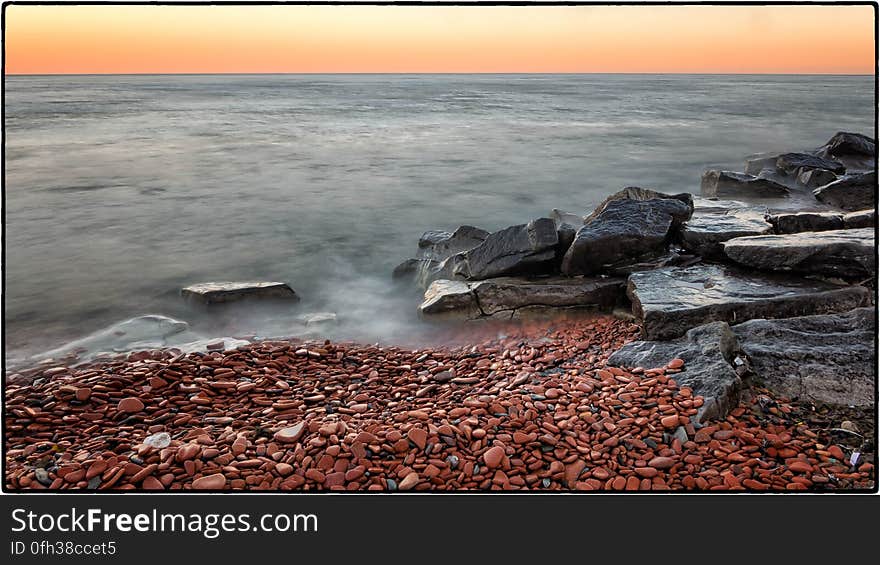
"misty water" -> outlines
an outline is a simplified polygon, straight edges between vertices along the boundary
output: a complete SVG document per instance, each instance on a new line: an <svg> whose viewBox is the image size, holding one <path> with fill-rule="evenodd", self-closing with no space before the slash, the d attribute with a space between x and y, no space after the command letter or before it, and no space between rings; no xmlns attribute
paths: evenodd
<svg viewBox="0 0 880 565"><path fill-rule="evenodd" d="M392 267L415 252L419 234L428 229L452 229L464 223L494 230L546 215L553 208L587 213L608 194L631 184L663 191L698 193L701 172L712 166L742 171L744 157L758 152L814 149L840 129L874 135L873 77L781 76L583 75L255 75L251 76L74 76L6 77L5 292L5 341L8 359L48 349L130 317L148 313L166 313L207 329L206 321L183 307L178 292L186 284L214 280L279 280L289 282L304 300L289 312L240 312L224 333L276 335L285 333L289 315L326 310L337 312L343 324L331 336L374 341L412 333L420 294L391 286Z"/></svg>

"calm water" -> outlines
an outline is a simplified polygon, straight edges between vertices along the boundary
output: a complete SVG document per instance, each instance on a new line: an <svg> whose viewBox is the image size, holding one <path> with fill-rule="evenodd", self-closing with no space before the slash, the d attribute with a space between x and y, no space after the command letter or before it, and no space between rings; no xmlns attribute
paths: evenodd
<svg viewBox="0 0 880 565"><path fill-rule="evenodd" d="M741 169L744 156L761 151L813 149L840 129L873 134L873 77L540 75L421 75L265 76L120 76L10 77L6 79L6 342L9 355L51 347L127 317L154 311L187 318L175 293L183 285L208 279L285 279L305 298L300 310L333 309L358 321L347 329L356 337L380 335L411 316L415 301L388 290L393 265L413 253L420 232L468 223L492 230L547 214L554 207L586 213L607 194L630 184L670 191L699 191L699 176L707 166ZM247 320L259 332L260 320Z"/></svg>

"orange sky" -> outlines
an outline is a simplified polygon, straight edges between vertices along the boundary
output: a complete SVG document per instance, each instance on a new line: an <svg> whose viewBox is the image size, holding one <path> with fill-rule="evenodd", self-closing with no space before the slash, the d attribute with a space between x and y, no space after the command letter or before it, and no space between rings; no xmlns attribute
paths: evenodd
<svg viewBox="0 0 880 565"><path fill-rule="evenodd" d="M300 6L45 6L7 5L5 73L14 74L95 73L441 72L619 72L806 73L872 74L875 70L872 6L598 6L490 7Z"/></svg>

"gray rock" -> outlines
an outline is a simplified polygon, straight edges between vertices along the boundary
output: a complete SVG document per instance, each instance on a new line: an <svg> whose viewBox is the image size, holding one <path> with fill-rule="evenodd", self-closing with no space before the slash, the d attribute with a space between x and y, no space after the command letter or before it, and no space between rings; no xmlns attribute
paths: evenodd
<svg viewBox="0 0 880 565"><path fill-rule="evenodd" d="M872 227L876 225L876 211L873 209L869 209L848 213L843 216L843 227L846 229L854 229L859 228Z"/></svg>
<svg viewBox="0 0 880 565"><path fill-rule="evenodd" d="M548 218L540 218L525 224L512 226L489 235L485 240L475 247L458 255L459 262L452 268L452 273L470 280L478 280L507 275L532 274L543 274L553 270L557 251L558 237L555 221Z"/></svg>
<svg viewBox="0 0 880 565"><path fill-rule="evenodd" d="M787 187L770 179L737 172L713 170L708 170L703 174L701 182L701 194L705 197L740 197L763 198L778 198L790 196L790 192Z"/></svg>
<svg viewBox="0 0 880 565"><path fill-rule="evenodd" d="M875 207L877 190L877 179L876 172L847 175L838 180L818 188L813 191L814 196L822 202L847 211L856 211Z"/></svg>
<svg viewBox="0 0 880 565"><path fill-rule="evenodd" d="M844 226L842 214L831 212L801 212L799 213L787 213L777 214L769 216L769 222L773 225L775 233L780 234L790 234L804 232L810 232L842 229Z"/></svg>
<svg viewBox="0 0 880 565"><path fill-rule="evenodd" d="M778 160L779 154L761 154L748 157L745 163L745 173L749 175L756 176L765 171L769 173L776 171L776 161Z"/></svg>
<svg viewBox="0 0 880 565"><path fill-rule="evenodd" d="M876 169L875 153L876 149L875 140L862 134L845 132L838 132L823 146L816 151L817 155L828 158L832 158L843 163L849 172L865 172Z"/></svg>
<svg viewBox="0 0 880 565"><path fill-rule="evenodd" d="M845 167L839 162L821 157L804 153L786 153L781 155L777 158L776 165L777 170L789 176L798 176L803 172L813 170L820 170L829 171L837 174L841 174L845 171Z"/></svg>
<svg viewBox="0 0 880 565"><path fill-rule="evenodd" d="M775 235L752 236L732 239L724 243L724 254L735 262L757 269L794 272L847 279L858 279L872 276L876 270L874 229L869 228Z"/></svg>
<svg viewBox="0 0 880 565"><path fill-rule="evenodd" d="M418 259L430 259L440 262L451 256L474 248L482 243L489 236L489 232L469 225L462 225L452 233L441 231L429 231L424 233L418 243L420 253Z"/></svg>
<svg viewBox="0 0 880 565"><path fill-rule="evenodd" d="M577 229L584 224L584 217L574 213L564 211L557 209L553 209L549 216L556 224L558 228L564 225L568 225Z"/></svg>
<svg viewBox="0 0 880 565"><path fill-rule="evenodd" d="M770 233L773 227L764 219L769 210L762 206L749 206L741 202L729 201L715 201L699 199L695 201L694 215L679 229L679 239L684 249L708 259L715 259L723 257L722 242L737 237Z"/></svg>
<svg viewBox="0 0 880 565"><path fill-rule="evenodd" d="M814 189L834 181L838 178L836 174L828 170L820 169L809 169L801 172L797 177L798 183L810 189Z"/></svg>
<svg viewBox="0 0 880 565"><path fill-rule="evenodd" d="M603 278L594 279L557 277L534 278L503 277L489 280L472 282L439 280L432 283L425 294L425 300L419 308L422 317L436 319L450 318L461 319L534 317L546 312L572 308L611 309L623 291L623 279Z"/></svg>
<svg viewBox="0 0 880 565"><path fill-rule="evenodd" d="M181 294L188 303L204 305L210 305L255 299L264 300L283 300L296 302L300 300L296 293L288 284L281 282L250 281L242 282L206 282L185 287L181 290Z"/></svg>
<svg viewBox="0 0 880 565"><path fill-rule="evenodd" d="M699 265L686 268L668 268L634 273L629 278L626 292L633 304L633 313L642 325L642 334L647 339L666 339L683 335L688 329L713 321L723 321L734 324L755 318L780 318L847 311L870 303L871 293L866 287L837 285L829 282L766 273L752 273L718 265Z"/></svg>
<svg viewBox="0 0 880 565"><path fill-rule="evenodd" d="M315 312L297 316L296 319L305 325L309 329L324 329L334 327L338 324L338 319L336 313L332 312Z"/></svg>
<svg viewBox="0 0 880 565"><path fill-rule="evenodd" d="M742 348L747 355L756 380L775 394L791 398L839 406L871 407L875 404L874 372L875 362L874 335L876 331L876 321L873 308L860 308L841 314L819 315L775 320L755 319L735 326L733 330Z"/></svg>
<svg viewBox="0 0 880 565"><path fill-rule="evenodd" d="M693 203L690 195L668 195L634 187L630 187L619 192L605 201L587 219L585 225L580 228L563 259L561 269L563 274L570 276L581 274L594 274L665 253L673 233L683 222L690 218L693 211Z"/></svg>
<svg viewBox="0 0 880 565"><path fill-rule="evenodd" d="M671 341L639 341L628 343L609 357L608 365L631 368L639 367L648 368L663 367L673 359L679 358L686 362L682 371L673 376L678 385L692 388L695 395L704 396L704 402L696 417L698 422L724 417L738 401L743 382L733 366L734 360L742 352L729 325L724 322L713 322L688 330L684 337Z"/></svg>

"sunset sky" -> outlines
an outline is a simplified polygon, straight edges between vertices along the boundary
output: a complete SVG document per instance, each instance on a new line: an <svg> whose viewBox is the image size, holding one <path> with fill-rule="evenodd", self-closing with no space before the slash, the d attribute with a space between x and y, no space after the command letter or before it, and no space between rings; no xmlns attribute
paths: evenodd
<svg viewBox="0 0 880 565"><path fill-rule="evenodd" d="M875 68L873 10L871 6L586 6L502 7L288 6L11 6L6 7L6 74L97 73L219 73L476 72L817 73L872 74Z"/></svg>

